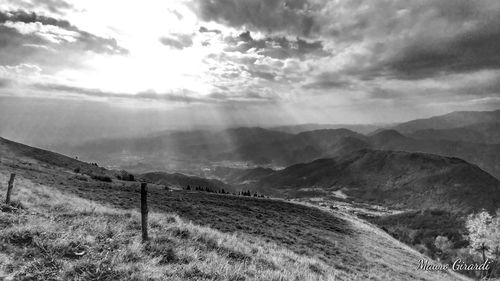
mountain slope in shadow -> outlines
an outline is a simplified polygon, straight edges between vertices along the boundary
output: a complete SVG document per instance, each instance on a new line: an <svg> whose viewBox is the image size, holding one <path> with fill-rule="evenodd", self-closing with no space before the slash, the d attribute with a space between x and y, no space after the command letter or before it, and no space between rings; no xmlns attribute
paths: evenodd
<svg viewBox="0 0 500 281"><path fill-rule="evenodd" d="M334 158L317 160L309 163L293 165L261 179L254 186L262 190L284 194L305 188L321 188L333 191L341 190L347 195L357 199L389 206L418 209L437 208L453 211L468 212L481 209L494 210L500 206L500 182L495 178L482 170L478 167L460 159L420 153L412 153L396 151L361 150L350 155Z"/></svg>
<svg viewBox="0 0 500 281"><path fill-rule="evenodd" d="M418 139L402 135L402 134L395 130L383 130L369 137L369 142L372 148L383 150L399 150L403 151L428 153L451 157L457 157L477 165L498 178L500 178L500 152L500 144L483 144L457 141L453 140L431 139Z"/></svg>

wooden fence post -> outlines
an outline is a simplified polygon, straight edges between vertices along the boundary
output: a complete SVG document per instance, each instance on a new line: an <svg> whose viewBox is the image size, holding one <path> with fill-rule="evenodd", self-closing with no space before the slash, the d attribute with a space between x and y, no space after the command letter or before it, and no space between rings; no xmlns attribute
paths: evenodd
<svg viewBox="0 0 500 281"><path fill-rule="evenodd" d="M141 213L142 233L142 239L145 243L148 239L148 216L147 195L147 183L141 183Z"/></svg>
<svg viewBox="0 0 500 281"><path fill-rule="evenodd" d="M12 192L15 177L16 175L15 173L11 173L10 178L8 182L8 187L7 191L5 204L10 204L11 190Z"/></svg>

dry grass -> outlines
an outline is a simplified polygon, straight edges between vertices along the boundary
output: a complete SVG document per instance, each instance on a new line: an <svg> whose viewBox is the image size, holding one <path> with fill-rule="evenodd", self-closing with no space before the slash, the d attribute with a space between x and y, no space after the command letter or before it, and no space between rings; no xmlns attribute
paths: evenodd
<svg viewBox="0 0 500 281"><path fill-rule="evenodd" d="M349 280L346 274L335 270L320 261L296 254L272 243L258 242L250 242L240 235L222 233L213 229L185 222L176 215L152 213L150 217L150 232L151 240L144 245L140 240L140 220L138 212L114 209L76 197L64 194L47 186L35 184L25 179L17 179L16 198L22 202L23 208L12 212L0 212L0 222L2 229L0 233L0 276L14 280L333 280L336 275L342 280ZM4 173L0 178L0 182L4 182L6 178Z"/></svg>

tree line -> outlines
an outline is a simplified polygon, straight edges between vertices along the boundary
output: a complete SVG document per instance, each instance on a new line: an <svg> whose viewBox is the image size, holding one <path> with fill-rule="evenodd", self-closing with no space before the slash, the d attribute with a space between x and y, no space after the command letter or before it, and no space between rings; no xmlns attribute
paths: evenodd
<svg viewBox="0 0 500 281"><path fill-rule="evenodd" d="M238 192L237 194L234 192L229 192L224 189L225 188L218 189L208 186L196 186L192 187L188 184L185 189L186 190L190 191L191 190L195 191L212 193L225 194L236 195L241 196L252 197L265 198L265 196L256 192L253 192L253 194L250 190L242 191Z"/></svg>

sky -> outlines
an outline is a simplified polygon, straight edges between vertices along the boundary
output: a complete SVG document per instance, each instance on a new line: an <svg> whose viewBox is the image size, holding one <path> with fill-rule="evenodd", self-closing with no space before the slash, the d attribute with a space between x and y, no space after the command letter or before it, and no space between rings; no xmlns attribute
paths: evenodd
<svg viewBox="0 0 500 281"><path fill-rule="evenodd" d="M116 0L0 0L0 119L0 135L22 138L29 135L32 141L41 135L64 134L78 138L115 132L147 132L167 128L190 128L201 126L264 125L307 123L360 123L397 122L460 110L492 110L500 107L500 0L426 0L416 1L394 0L167 0L120 1Z"/></svg>

